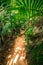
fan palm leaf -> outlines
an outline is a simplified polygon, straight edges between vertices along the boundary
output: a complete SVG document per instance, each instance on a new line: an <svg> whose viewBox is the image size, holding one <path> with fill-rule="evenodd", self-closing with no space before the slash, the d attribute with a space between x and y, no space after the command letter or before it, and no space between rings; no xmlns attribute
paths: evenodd
<svg viewBox="0 0 43 65"><path fill-rule="evenodd" d="M15 6L11 8L14 10L15 10L15 9L19 11L18 13L20 13L17 15L21 17L24 18L22 17L26 18L30 18L31 16L35 16L36 15L41 16L39 15L43 16L43 0L15 0L15 4L12 6ZM14 3L14 0L13 1ZM13 3L12 2L12 4L13 4Z"/></svg>

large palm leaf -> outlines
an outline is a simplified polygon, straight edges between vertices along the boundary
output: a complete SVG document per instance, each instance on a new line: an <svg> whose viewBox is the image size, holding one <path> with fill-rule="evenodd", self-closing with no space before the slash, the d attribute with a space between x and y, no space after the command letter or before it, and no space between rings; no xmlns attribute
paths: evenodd
<svg viewBox="0 0 43 65"><path fill-rule="evenodd" d="M17 16L24 18L30 18L32 16L37 16L35 15L41 16L39 15L43 16L43 0L13 0L13 3L12 3L14 7L11 9L15 9L18 10L19 15ZM14 2L15 2L15 3L14 4Z"/></svg>

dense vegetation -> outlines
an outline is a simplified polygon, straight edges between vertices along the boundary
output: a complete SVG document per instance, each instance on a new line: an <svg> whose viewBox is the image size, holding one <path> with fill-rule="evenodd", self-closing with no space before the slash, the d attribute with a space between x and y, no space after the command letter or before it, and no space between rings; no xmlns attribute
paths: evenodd
<svg viewBox="0 0 43 65"><path fill-rule="evenodd" d="M27 44L26 48L27 50L27 57L25 58L29 59L27 60L31 62L28 64L33 65L42 65L43 63L43 51L42 53L43 47L43 0L0 0L0 59L1 57L0 61L2 58L4 59L4 56L3 58L1 54L2 53L3 53L7 54L4 52L8 51L9 48L11 48L13 47L9 44L11 40L12 41L17 35L19 35L21 30L25 30L25 34L24 32L26 38ZM1 65L1 60L0 63Z"/></svg>

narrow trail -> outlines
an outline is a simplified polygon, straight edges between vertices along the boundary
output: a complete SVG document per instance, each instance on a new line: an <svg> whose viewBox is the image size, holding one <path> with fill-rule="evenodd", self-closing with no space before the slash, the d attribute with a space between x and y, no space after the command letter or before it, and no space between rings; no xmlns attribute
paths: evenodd
<svg viewBox="0 0 43 65"><path fill-rule="evenodd" d="M17 37L14 41L14 45L12 51L13 51L12 55L10 55L8 56L9 60L7 63L7 65L27 65L26 54L25 43L26 45L25 39L25 35L21 35L23 36L17 36ZM23 33L22 31L21 33Z"/></svg>

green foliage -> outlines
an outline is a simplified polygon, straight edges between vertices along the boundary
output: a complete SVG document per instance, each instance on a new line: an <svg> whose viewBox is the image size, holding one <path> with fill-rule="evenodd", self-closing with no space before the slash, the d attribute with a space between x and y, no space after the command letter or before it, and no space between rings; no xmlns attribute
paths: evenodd
<svg viewBox="0 0 43 65"><path fill-rule="evenodd" d="M17 29L18 28L18 29L25 26L24 25L26 25L26 23L24 22L26 20L27 21L27 19L29 19L30 17L35 15L35 16L39 14L39 17L41 13L43 13L43 10L42 9L43 9L43 0L42 1L40 0L38 1L38 0L35 1L33 0L32 1L30 0L28 1L28 0L10 0L10 1L8 0L6 1L6 0L2 0L0 1L1 4L0 4L0 7L1 9L0 9L0 13L1 15L0 15L0 18L2 22L4 24L2 25L2 29L3 31L2 31L2 34L6 34L6 32L9 30L9 31L12 31L12 29L15 29L16 28ZM20 22L20 21L23 21L23 23ZM36 5L37 2L37 5ZM30 30L29 33L30 33ZM5 3L3 4L3 3ZM41 3L39 4L39 3ZM39 6L41 6L39 7ZM3 9L3 8L5 8ZM5 10L3 11L3 10ZM35 14L37 14L35 15ZM3 21L5 21L3 22ZM7 28L5 29L5 28ZM38 10L37 9L38 9ZM4 33L5 32L5 33Z"/></svg>
<svg viewBox="0 0 43 65"><path fill-rule="evenodd" d="M38 45L31 50L29 60L30 58L30 65L42 65L43 63L43 50L42 52L43 48L43 41L42 43Z"/></svg>
<svg viewBox="0 0 43 65"><path fill-rule="evenodd" d="M25 34L26 35L27 47L26 45L27 53L27 58L29 63L30 61L29 65L42 65L43 63L43 18L39 18L41 17L37 18L36 20L33 20L35 21L31 23L31 26L29 23L30 26L27 30ZM41 28L40 29L40 27L41 27Z"/></svg>
<svg viewBox="0 0 43 65"><path fill-rule="evenodd" d="M9 4L11 0L10 1L8 0L0 0L0 5L5 6Z"/></svg>
<svg viewBox="0 0 43 65"><path fill-rule="evenodd" d="M15 6L14 4L15 7L13 9L17 8L15 9L18 10L18 14L22 17L25 19L26 18L27 19L33 16L39 15L43 15L42 12L43 14L43 0L34 0L36 1L32 0L15 0ZM13 4L13 3L12 2L12 4ZM37 4L37 5L36 6L36 4ZM20 14L21 14L22 15L20 15ZM23 17L23 16L24 16L25 17Z"/></svg>

